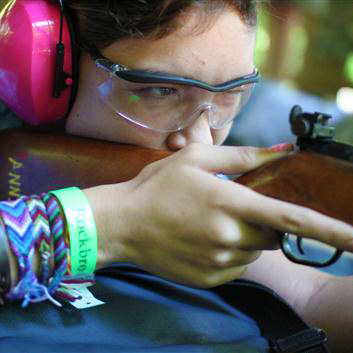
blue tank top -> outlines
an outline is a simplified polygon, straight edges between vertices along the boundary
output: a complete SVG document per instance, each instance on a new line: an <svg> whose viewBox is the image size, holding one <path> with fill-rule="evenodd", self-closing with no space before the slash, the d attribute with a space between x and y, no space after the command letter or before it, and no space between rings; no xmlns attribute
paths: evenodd
<svg viewBox="0 0 353 353"><path fill-rule="evenodd" d="M241 312L211 289L197 289L171 282L146 272L135 266L127 263L121 263L110 266L109 271L97 271L96 278L97 283L90 289L96 298L107 304L81 310L77 309L65 302L62 308L56 307L48 301L29 305L26 309L22 309L19 302L8 303L0 309L0 351L4 353L17 352L31 353L38 352L86 352L106 353L111 352L138 353L256 353L268 352L268 341L260 335L260 330L255 321Z"/></svg>

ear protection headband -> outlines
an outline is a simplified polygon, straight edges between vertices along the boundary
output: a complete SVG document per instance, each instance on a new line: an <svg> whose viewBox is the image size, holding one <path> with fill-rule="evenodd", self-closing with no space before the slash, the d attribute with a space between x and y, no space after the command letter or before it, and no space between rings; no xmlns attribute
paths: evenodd
<svg viewBox="0 0 353 353"><path fill-rule="evenodd" d="M57 5L47 0L10 0L0 11L0 99L22 119L32 125L46 124L57 120L66 116L73 102L77 85L77 52L73 44L73 30L68 17L65 17L62 0Z"/></svg>

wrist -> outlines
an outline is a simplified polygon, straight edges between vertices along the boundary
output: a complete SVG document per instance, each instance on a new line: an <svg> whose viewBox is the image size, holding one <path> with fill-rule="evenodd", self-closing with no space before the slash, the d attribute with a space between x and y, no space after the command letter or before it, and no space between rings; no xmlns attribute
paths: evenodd
<svg viewBox="0 0 353 353"><path fill-rule="evenodd" d="M96 224L98 239L98 250L97 267L105 265L111 262L124 262L130 260L126 250L127 236L127 224L124 209L126 203L128 192L128 187L126 182L112 185L103 185L82 190L87 198L92 210Z"/></svg>

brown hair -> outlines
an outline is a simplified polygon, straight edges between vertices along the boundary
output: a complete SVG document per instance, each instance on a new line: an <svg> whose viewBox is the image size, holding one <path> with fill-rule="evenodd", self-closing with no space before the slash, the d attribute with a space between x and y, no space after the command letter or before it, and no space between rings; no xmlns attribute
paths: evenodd
<svg viewBox="0 0 353 353"><path fill-rule="evenodd" d="M110 0L63 0L64 8L74 19L79 47L84 50L91 52L96 52L118 40L128 37L140 37L151 36L155 38L161 38L171 33L177 29L177 18L191 6L203 7L205 15L212 14L216 14L227 7L236 10L243 21L250 26L256 26L256 10L257 0L128 0L124 1ZM204 23L203 18L199 23Z"/></svg>

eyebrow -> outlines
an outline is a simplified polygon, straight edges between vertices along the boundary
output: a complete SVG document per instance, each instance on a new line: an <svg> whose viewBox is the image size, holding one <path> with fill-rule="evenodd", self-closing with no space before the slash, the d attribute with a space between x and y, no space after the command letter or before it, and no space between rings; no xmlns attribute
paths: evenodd
<svg viewBox="0 0 353 353"><path fill-rule="evenodd" d="M147 72L153 74L158 74L174 76L178 76L195 80L201 80L192 75L182 75L171 72L166 71L158 69L152 68L139 68L133 70Z"/></svg>
<svg viewBox="0 0 353 353"><path fill-rule="evenodd" d="M113 62L102 56L96 58L95 62L97 66L126 80L139 83L169 83L189 85L205 89L214 92L222 92L230 89L236 86L239 86L245 83L255 83L259 81L260 77L257 69L255 67L253 72L244 76L237 77L222 83L214 84L210 84L204 81L185 76L175 75L165 71L148 67L141 69L128 67L124 65Z"/></svg>
<svg viewBox="0 0 353 353"><path fill-rule="evenodd" d="M127 70L132 71L143 72L157 75L176 76L187 79L189 79L197 81L206 82L192 75L183 75L174 73L159 69L159 68L150 67L140 68L133 68L128 65L127 66L125 65L119 64L114 61L112 61L100 53L98 54L100 55L96 55L92 58L96 61L98 59L102 59L112 64L119 65L126 68ZM244 75L234 77L229 80L223 82L228 82L236 80L236 79L245 77L253 75L257 70L255 66L254 67L251 73L248 73ZM222 85L220 84L208 84L212 86L217 85Z"/></svg>
<svg viewBox="0 0 353 353"><path fill-rule="evenodd" d="M143 72L147 72L153 74L159 74L173 76L177 76L194 80L199 81L204 81L192 75L183 75L170 72L163 70L157 69L152 67L148 67L146 68L141 68L133 69L129 68L129 69ZM246 75L237 76L223 82L228 82L236 79L241 77L248 76L252 75L255 71L257 69L254 67L252 71L252 72L245 74Z"/></svg>

